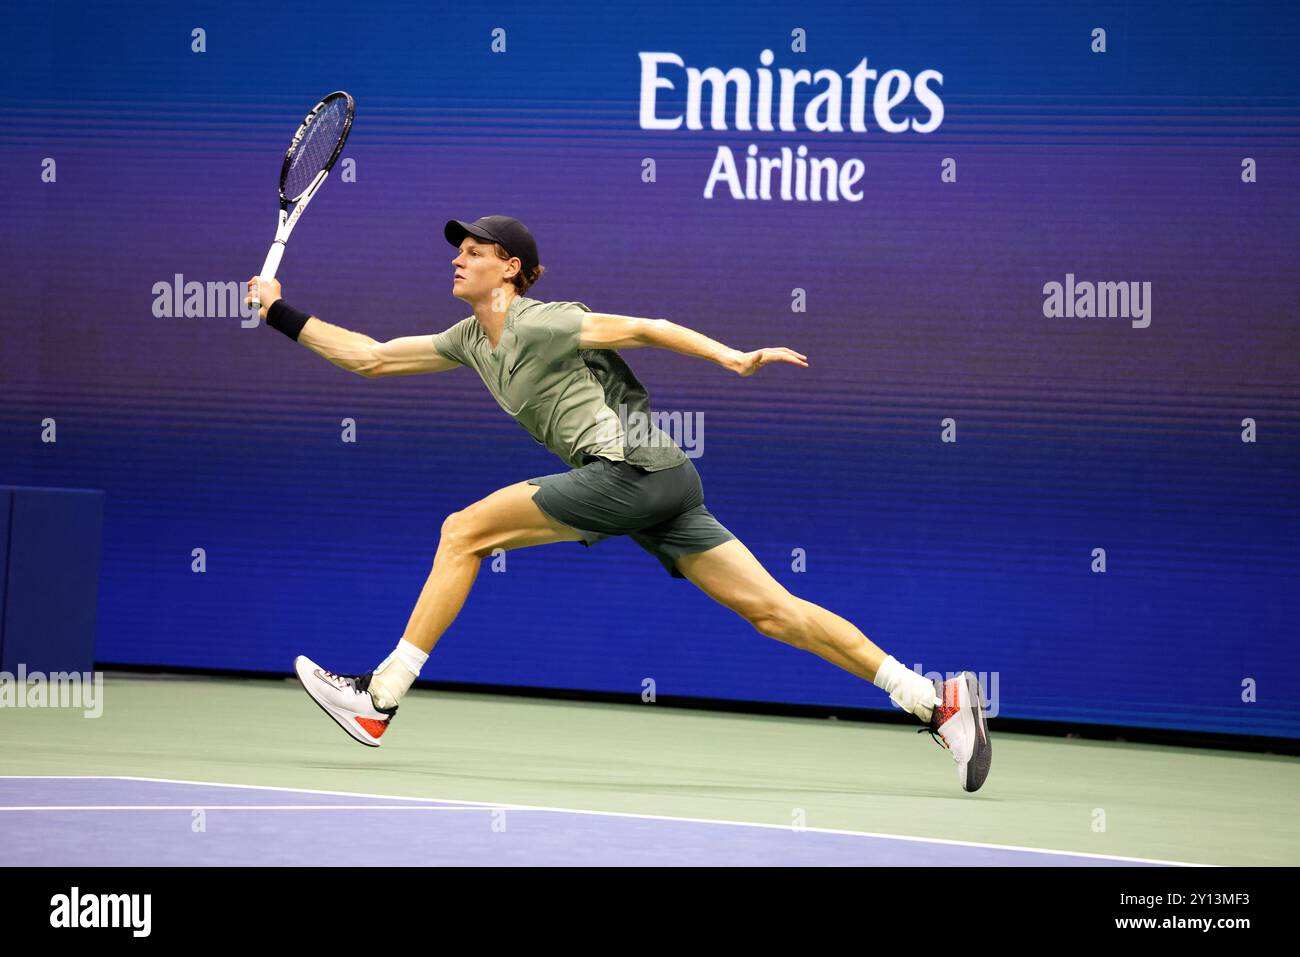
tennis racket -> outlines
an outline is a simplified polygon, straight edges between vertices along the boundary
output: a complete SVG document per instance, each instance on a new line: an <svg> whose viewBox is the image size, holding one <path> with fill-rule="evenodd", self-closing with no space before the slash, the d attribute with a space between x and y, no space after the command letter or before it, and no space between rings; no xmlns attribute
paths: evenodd
<svg viewBox="0 0 1300 957"><path fill-rule="evenodd" d="M325 180L338 158L348 137L353 121L355 105L352 97L343 90L330 94L314 107L305 118L294 136L285 155L280 175L279 188L280 211L277 231L259 276L266 279L273 279L279 267L289 237L302 214ZM261 305L255 290L251 306L255 314L260 311Z"/></svg>

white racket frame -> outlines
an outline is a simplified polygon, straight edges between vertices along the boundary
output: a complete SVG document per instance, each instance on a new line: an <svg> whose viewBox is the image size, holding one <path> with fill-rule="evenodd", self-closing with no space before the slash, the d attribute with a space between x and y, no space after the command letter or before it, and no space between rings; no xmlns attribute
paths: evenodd
<svg viewBox="0 0 1300 957"><path fill-rule="evenodd" d="M270 247L262 268L257 275L259 279L274 279L279 267L289 238L299 218L329 174L329 170L322 170L298 199L291 214L283 206L279 212L279 221L275 238ZM255 312L260 311L259 290L254 290L252 306Z"/></svg>
<svg viewBox="0 0 1300 957"><path fill-rule="evenodd" d="M310 122L330 100L340 95L347 98L349 110L344 133L331 158L328 166L317 174L308 187L293 201L282 195L276 234L258 276L259 279L274 279L280 265L288 240L298 220L326 179L339 155L351 129L353 104L352 99L345 91L337 91L328 95L317 104L300 126L286 154L284 176L294 148L304 134ZM255 315L261 314L260 289L255 285L252 295L251 305ZM287 206L292 202L294 207L290 214Z"/></svg>

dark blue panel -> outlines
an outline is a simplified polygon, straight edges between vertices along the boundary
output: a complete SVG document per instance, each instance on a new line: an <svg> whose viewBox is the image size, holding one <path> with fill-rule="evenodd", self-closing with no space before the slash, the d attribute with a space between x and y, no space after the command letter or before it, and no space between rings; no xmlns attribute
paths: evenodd
<svg viewBox="0 0 1300 957"><path fill-rule="evenodd" d="M12 489L13 503L5 614L5 639L1 669L14 674L21 663L30 671L91 671L95 658L95 634L104 497L103 491L19 488Z"/></svg>
<svg viewBox="0 0 1300 957"><path fill-rule="evenodd" d="M13 492L8 488L0 487L0 670L4 670L4 646L5 614L8 579L7 574L10 543L10 527Z"/></svg>

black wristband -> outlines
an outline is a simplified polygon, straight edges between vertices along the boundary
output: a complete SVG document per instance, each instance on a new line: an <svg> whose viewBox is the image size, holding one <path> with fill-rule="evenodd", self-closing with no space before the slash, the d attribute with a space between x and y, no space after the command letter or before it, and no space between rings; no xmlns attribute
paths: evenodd
<svg viewBox="0 0 1300 957"><path fill-rule="evenodd" d="M311 316L307 313L301 312L288 304L282 299L278 299L267 309L267 324L283 333L292 339L297 341L304 325Z"/></svg>

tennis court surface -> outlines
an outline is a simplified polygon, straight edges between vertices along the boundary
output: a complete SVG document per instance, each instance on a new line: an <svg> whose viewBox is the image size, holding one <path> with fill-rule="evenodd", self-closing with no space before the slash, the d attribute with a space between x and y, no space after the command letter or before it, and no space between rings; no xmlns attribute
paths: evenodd
<svg viewBox="0 0 1300 957"><path fill-rule="evenodd" d="M906 727L713 713L646 705L610 705L416 690L407 698L382 749L355 745L289 681L111 675L106 682L103 715L90 720L71 708L0 710L0 864L21 866L326 865L338 860L337 848L383 847L382 865L887 865L1128 866L1146 864L1295 864L1300 861L1300 833L1288 820L1263 828L1300 788L1300 763L1289 757L1010 735L995 735L995 766L986 788L971 796L959 790L951 760L927 738Z"/></svg>

